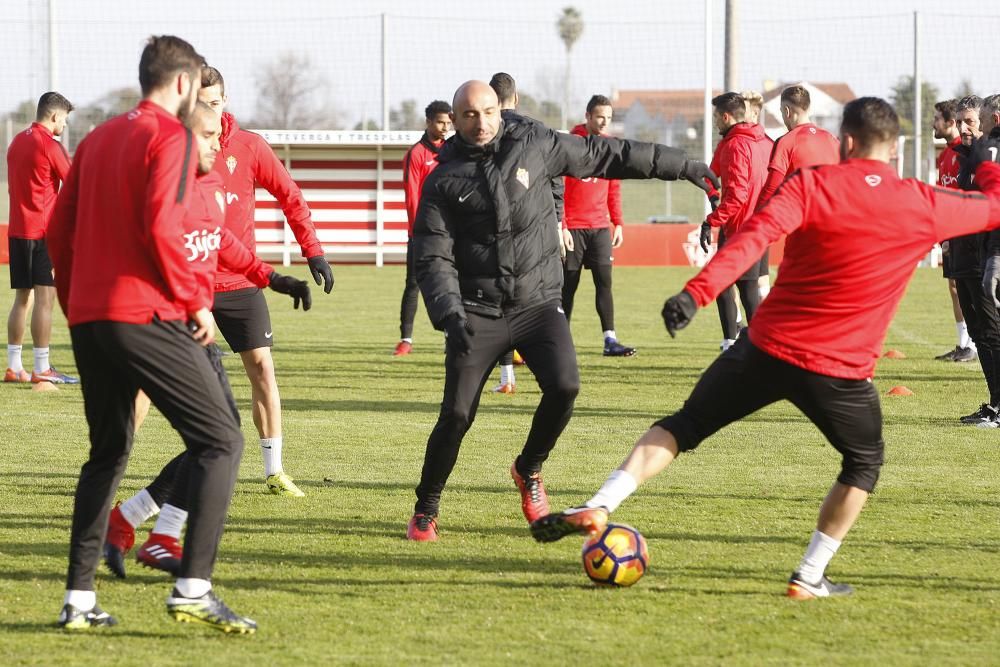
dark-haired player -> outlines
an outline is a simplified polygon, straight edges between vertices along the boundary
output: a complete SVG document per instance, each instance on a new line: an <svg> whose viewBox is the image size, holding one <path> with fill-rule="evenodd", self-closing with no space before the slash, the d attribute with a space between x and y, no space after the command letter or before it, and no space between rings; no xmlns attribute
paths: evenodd
<svg viewBox="0 0 1000 667"><path fill-rule="evenodd" d="M10 214L8 241L11 287L16 292L8 319L8 362L3 381L10 383L43 382L75 384L79 379L59 372L49 364L49 350L53 307L56 299L51 262L44 238L60 185L65 179L70 167L70 160L64 147L55 139L63 134L73 104L58 92L45 92L38 101L35 120L30 127L16 135L7 150L8 184L10 199ZM28 310L34 297L31 320L34 365L31 375L23 368L22 349Z"/></svg>
<svg viewBox="0 0 1000 667"><path fill-rule="evenodd" d="M47 236L55 270L57 295L68 321L76 363L80 373L91 447L76 489L65 600L58 623L68 630L115 624L114 618L97 607L94 580L111 503L127 463L133 437L133 403L141 389L181 435L191 460L189 504L190 518L180 575L167 602L168 612L178 620L199 622L228 632L253 633L257 624L232 612L213 592L211 578L243 446L243 438L225 392L203 348L215 339L210 296L198 282L188 259L183 219L193 192L192 184L197 162L192 134L180 121L195 108L204 60L188 42L170 35L149 39L140 58L139 78L143 99L134 109L99 126L82 141L57 202Z"/></svg>
<svg viewBox="0 0 1000 667"><path fill-rule="evenodd" d="M596 308L601 322L604 356L630 357L636 353L636 348L620 344L615 328L612 286L612 249L621 246L624 241L623 219L620 181L593 177L581 180L567 175L565 181L562 239L566 254L563 275L562 303L568 321L571 317L575 298L583 269L589 269L594 283ZM570 133L583 137L606 135L614 113L610 99L603 95L593 95L587 104L584 122L574 127Z"/></svg>
<svg viewBox="0 0 1000 667"><path fill-rule="evenodd" d="M934 139L944 139L947 143L937 158L938 185L942 187L958 188L958 178L961 167L960 156L956 149L962 142L956 119L958 108L958 100L950 99L936 103L933 123ZM938 356L934 359L945 361L964 362L973 361L978 357L975 343L971 338L960 305L955 281L951 274L949 245L947 241L942 244L942 265L944 276L948 281L949 293L952 303L958 338L956 348Z"/></svg>
<svg viewBox="0 0 1000 667"><path fill-rule="evenodd" d="M300 189L268 144L260 135L240 128L234 116L224 110L228 102L224 80L217 68L205 66L198 98L222 115L221 152L213 167L222 176L226 192L226 227L251 253L256 251L255 228L256 187L260 186L275 197L307 261L314 280L329 294L334 284L333 273L317 238L310 211ZM266 487L275 495L299 497L305 495L284 470L282 461L283 439L281 402L271 350L274 341L268 306L261 290L244 276L221 267L218 274L212 311L220 332L234 351L240 355L251 386L252 415L260 440Z"/></svg>
<svg viewBox="0 0 1000 667"><path fill-rule="evenodd" d="M414 321L419 299L419 289L413 264L413 245L412 240L413 226L419 204L421 189L427 176L437 165L437 154L452 126L450 117L451 105L446 101L434 100L425 109L425 130L421 139L408 150L404 157L403 166L404 196L407 216L408 234L405 281L400 310L400 340L394 349L393 356L406 356L412 351Z"/></svg>
<svg viewBox="0 0 1000 667"><path fill-rule="evenodd" d="M844 109L840 141L843 163L802 170L787 179L779 191L679 294L667 300L662 315L671 336L758 259L765 246L787 235L786 250L775 287L760 307L748 331L727 354L721 355L704 373L680 411L655 423L639 440L622 465L586 504L533 522L532 532L539 541L553 541L573 532L601 531L610 514L643 482L665 469L681 452L689 451L720 429L776 401L789 400L811 420L842 455L841 472L820 508L817 526L804 555L788 583L787 596L798 599L851 594L851 586L830 582L824 571L860 513L879 476L883 460L882 419L878 393L871 378L887 329L919 260L937 242L948 237L1000 227L1000 165L982 164L974 174L987 196L937 188L912 180L900 180L891 164L899 131L898 117L888 102L867 96L848 103ZM897 225L872 224L891 210Z"/></svg>

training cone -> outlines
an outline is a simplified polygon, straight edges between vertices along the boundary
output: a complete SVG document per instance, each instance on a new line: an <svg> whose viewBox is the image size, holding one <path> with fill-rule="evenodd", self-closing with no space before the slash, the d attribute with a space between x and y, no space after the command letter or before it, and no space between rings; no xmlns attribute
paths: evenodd
<svg viewBox="0 0 1000 667"><path fill-rule="evenodd" d="M894 349L890 349L885 352L883 356L890 359L907 359L906 355L901 351Z"/></svg>
<svg viewBox="0 0 1000 667"><path fill-rule="evenodd" d="M891 396L911 396L915 393L913 391L904 386L895 386L886 393Z"/></svg>
<svg viewBox="0 0 1000 667"><path fill-rule="evenodd" d="M47 392L58 391L58 387L54 384L49 382L40 382L32 385L32 391L41 392Z"/></svg>

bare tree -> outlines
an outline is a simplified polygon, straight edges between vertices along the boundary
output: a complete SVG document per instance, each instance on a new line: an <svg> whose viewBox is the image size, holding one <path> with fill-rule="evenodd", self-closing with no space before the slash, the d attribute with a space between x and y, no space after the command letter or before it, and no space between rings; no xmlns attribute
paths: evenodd
<svg viewBox="0 0 1000 667"><path fill-rule="evenodd" d="M271 129L339 129L339 114L328 100L329 83L324 75L314 67L309 56L288 51L281 54L272 62L262 66L255 77L257 92L257 108L254 124L259 127Z"/></svg>
<svg viewBox="0 0 1000 667"><path fill-rule="evenodd" d="M561 123L563 131L567 129L567 118L570 101L571 49L582 34L584 27L582 13L573 6L565 7L556 24L559 36L563 42L566 50L566 57L563 104Z"/></svg>

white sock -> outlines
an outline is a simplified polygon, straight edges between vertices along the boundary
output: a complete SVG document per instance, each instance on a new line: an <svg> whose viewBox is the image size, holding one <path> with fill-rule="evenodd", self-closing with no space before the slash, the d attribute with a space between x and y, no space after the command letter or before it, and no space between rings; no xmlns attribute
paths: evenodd
<svg viewBox="0 0 1000 667"><path fill-rule="evenodd" d="M841 542L819 531L815 530L805 553L799 566L798 571L803 580L809 583L818 583L823 576L827 566L840 547Z"/></svg>
<svg viewBox="0 0 1000 667"><path fill-rule="evenodd" d="M411 336L410 338L403 338L402 337L401 342L406 342L412 344L413 340Z"/></svg>
<svg viewBox="0 0 1000 667"><path fill-rule="evenodd" d="M630 473L619 469L611 473L606 481L600 489L590 500L585 503L585 507L606 507L609 512L614 512L622 502L638 488L638 483Z"/></svg>
<svg viewBox="0 0 1000 667"><path fill-rule="evenodd" d="M265 478L283 471L282 460L282 448L283 440L281 436L270 438L260 438L260 444L263 458Z"/></svg>
<svg viewBox="0 0 1000 667"><path fill-rule="evenodd" d="M206 594L212 587L210 581L204 579L188 578L178 578L175 583L175 588L182 598L197 598Z"/></svg>
<svg viewBox="0 0 1000 667"><path fill-rule="evenodd" d="M68 604L83 611L88 611L93 609L96 605L96 592L92 591L75 590L69 589L65 592L64 604Z"/></svg>
<svg viewBox="0 0 1000 667"><path fill-rule="evenodd" d="M964 320L956 323L956 327L958 338L958 347L963 348L969 347L971 340L969 336L968 329L966 322Z"/></svg>
<svg viewBox="0 0 1000 667"><path fill-rule="evenodd" d="M610 330L604 330L603 335L605 340L610 339L617 341L616 331L612 329Z"/></svg>
<svg viewBox="0 0 1000 667"><path fill-rule="evenodd" d="M133 528L137 527L160 511L159 507L146 489L142 489L138 493L121 504L119 508L124 518Z"/></svg>
<svg viewBox="0 0 1000 667"><path fill-rule="evenodd" d="M50 366L49 361L49 348L47 347L42 348L38 347L34 347L33 350L34 362L33 371L36 373L43 373L49 370Z"/></svg>
<svg viewBox="0 0 1000 667"><path fill-rule="evenodd" d="M16 372L24 371L22 359L22 345L12 345L8 344L7 348L8 362L8 367Z"/></svg>
<svg viewBox="0 0 1000 667"><path fill-rule="evenodd" d="M724 339L721 345L723 353L735 344L735 339Z"/></svg>
<svg viewBox="0 0 1000 667"><path fill-rule="evenodd" d="M188 512L167 503L162 508L152 531L153 533L165 535L179 540L182 529L188 516Z"/></svg>
<svg viewBox="0 0 1000 667"><path fill-rule="evenodd" d="M507 384L515 385L514 369L513 365L501 365L500 382L502 385Z"/></svg>

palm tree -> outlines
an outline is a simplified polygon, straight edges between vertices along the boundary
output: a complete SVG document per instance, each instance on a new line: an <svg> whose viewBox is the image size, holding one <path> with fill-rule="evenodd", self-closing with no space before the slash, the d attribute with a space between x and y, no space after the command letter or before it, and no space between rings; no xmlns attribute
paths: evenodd
<svg viewBox="0 0 1000 667"><path fill-rule="evenodd" d="M561 119L562 129L567 130L567 119L569 111L570 97L570 89L571 61L570 54L572 47L582 34L584 27L581 11L574 7L570 6L564 9L557 21L557 31L565 46L566 52L566 66L564 84L564 97L562 107Z"/></svg>

